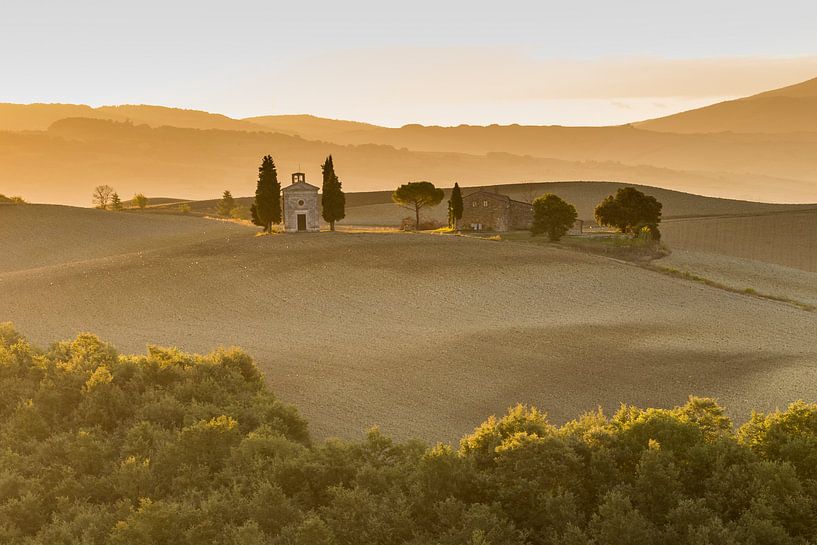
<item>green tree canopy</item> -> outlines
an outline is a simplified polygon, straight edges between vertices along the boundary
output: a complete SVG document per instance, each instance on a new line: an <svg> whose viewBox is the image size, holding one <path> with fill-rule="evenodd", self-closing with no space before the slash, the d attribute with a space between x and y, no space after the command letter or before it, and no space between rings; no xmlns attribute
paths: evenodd
<svg viewBox="0 0 817 545"><path fill-rule="evenodd" d="M332 155L330 155L322 166L323 179L321 203L322 203L322 218L329 223L331 232L335 230L335 222L341 220L345 217L345 195L342 189L341 182L335 172Z"/></svg>
<svg viewBox="0 0 817 545"><path fill-rule="evenodd" d="M458 183L455 182L449 201L449 212L450 216L449 221L450 227L457 229L459 220L461 220L463 213L463 204L462 193Z"/></svg>
<svg viewBox="0 0 817 545"><path fill-rule="evenodd" d="M259 173L254 203L251 208L251 214L253 223L264 228L264 232L271 232L273 223L277 224L281 222L281 187L277 177L277 171L271 155L265 155L262 160L262 165L258 168Z"/></svg>
<svg viewBox="0 0 817 545"><path fill-rule="evenodd" d="M533 205L533 211L534 215L531 229L532 235L547 234L550 241L557 241L568 232L575 222L577 218L577 213L575 207L554 194L546 194L534 200Z"/></svg>
<svg viewBox="0 0 817 545"><path fill-rule="evenodd" d="M223 193L222 197L218 204L218 215L224 217L231 217L236 207L235 201L230 191L226 189Z"/></svg>
<svg viewBox="0 0 817 545"><path fill-rule="evenodd" d="M458 450L446 443L431 447L417 440L395 441L373 428L363 439L311 441L305 421L273 395L251 357L237 349L221 349L207 355L188 354L177 349L152 346L143 355L123 355L91 333L37 349L7 323L0 323L0 538L2 545L266 545L417 544L461 545L744 544L817 545L817 403L794 402L784 412L756 413L738 431L715 400L691 397L682 407L655 409L624 405L610 418L599 410L558 426L537 408L517 405L498 417L491 417L463 439Z"/></svg>
<svg viewBox="0 0 817 545"><path fill-rule="evenodd" d="M400 186L393 192L392 197L393 201L406 208L415 212L415 229L419 229L420 221L420 210L425 207L430 206L435 206L441 202L444 197L444 191L435 187L433 183L426 181L412 182Z"/></svg>
<svg viewBox="0 0 817 545"><path fill-rule="evenodd" d="M600 224L618 229L623 233L636 234L644 227L657 230L657 227L661 220L661 213L662 205L655 197L649 196L632 187L624 187L617 190L616 194L607 197L595 208L595 219Z"/></svg>

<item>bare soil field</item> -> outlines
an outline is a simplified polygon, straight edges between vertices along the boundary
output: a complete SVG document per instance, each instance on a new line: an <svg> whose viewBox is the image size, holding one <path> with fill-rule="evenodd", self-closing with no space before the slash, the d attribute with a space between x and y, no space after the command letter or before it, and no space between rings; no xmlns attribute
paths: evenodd
<svg viewBox="0 0 817 545"><path fill-rule="evenodd" d="M233 233L245 233L246 229L228 222L209 221L178 215L161 216L144 214L138 211L119 212L51 205L23 205L0 207L0 272L61 264L135 252L143 252L211 238L228 236Z"/></svg>
<svg viewBox="0 0 817 545"><path fill-rule="evenodd" d="M781 265L817 273L817 209L750 215L679 219L666 221L661 224L663 239L671 248L723 255Z"/></svg>
<svg viewBox="0 0 817 545"><path fill-rule="evenodd" d="M85 217L90 211L51 207L18 207L15 220L28 231L27 239L3 235L4 255L25 256L0 272L0 320L10 320L37 345L92 330L124 351L141 352L149 342L205 352L219 345L239 345L255 357L279 397L296 405L309 420L315 436L357 436L374 423L393 436L451 441L516 402L537 404L559 422L599 406L614 411L622 402L653 406L675 406L691 394L715 396L735 415L780 407L797 398L817 400L817 315L788 305L732 293L598 257L541 245L419 234L329 233L256 237L253 229L196 218L178 218L179 223L157 223L168 218L150 215L158 248L133 252L136 215L96 214L106 227L90 231L62 220L58 236L48 214ZM188 235L174 239L189 224ZM104 256L96 248L105 239Z"/></svg>
<svg viewBox="0 0 817 545"><path fill-rule="evenodd" d="M669 255L652 263L661 266L692 274L721 284L736 290L752 291L779 298L795 300L807 305L817 307L817 273L800 270L775 264L702 252L683 250L675 250Z"/></svg>

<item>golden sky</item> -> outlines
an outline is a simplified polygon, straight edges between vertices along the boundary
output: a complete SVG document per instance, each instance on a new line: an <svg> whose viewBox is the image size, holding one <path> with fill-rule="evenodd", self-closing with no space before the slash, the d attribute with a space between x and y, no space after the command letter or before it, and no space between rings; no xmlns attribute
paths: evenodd
<svg viewBox="0 0 817 545"><path fill-rule="evenodd" d="M237 117L298 112L395 126L415 122L428 124L495 123L594 125L623 123L662 115L817 77L817 3L785 0L772 3L692 0L676 3L641 0L508 1L500 3L420 0L401 4L367 1L330 2L195 1L5 0L0 7L0 101L83 103L93 105L141 103L203 109Z"/></svg>

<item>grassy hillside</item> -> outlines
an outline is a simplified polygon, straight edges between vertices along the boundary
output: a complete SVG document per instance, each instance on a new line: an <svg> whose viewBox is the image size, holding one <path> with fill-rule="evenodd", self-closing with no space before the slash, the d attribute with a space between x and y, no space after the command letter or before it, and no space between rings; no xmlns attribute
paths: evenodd
<svg viewBox="0 0 817 545"><path fill-rule="evenodd" d="M817 348L812 341L817 316L791 306L723 291L627 265L549 246L434 235L329 233L256 237L254 229L244 228L139 252L126 246L133 215L109 213L105 217L124 224L118 229L110 225L91 234L49 221L48 207L13 207L32 216L25 227L42 243L39 260L29 259L25 268L0 273L2 291L15 296L0 298L0 320L12 320L38 344L92 330L128 351L142 351L146 343L177 345L186 350L205 351L218 344L243 346L257 361L280 396L298 405L318 436L355 434L375 423L391 435L432 440L457 438L491 414L519 401L550 408L555 423L600 405L614 411L621 402L668 407L684 401L689 393L718 397L737 414L772 409L796 398L817 399ZM124 246L99 259L93 250L104 239ZM4 240L4 251L24 256L26 240ZM199 224L207 232L220 224L205 219L175 218ZM54 264L55 255L72 264ZM167 237L179 227L167 224ZM404 407L422 408L408 414Z"/></svg>
<svg viewBox="0 0 817 545"><path fill-rule="evenodd" d="M680 133L715 133L722 132L778 134L776 133L817 132L817 78L805 82L741 99L720 103L707 107L638 123L637 127L653 131Z"/></svg>

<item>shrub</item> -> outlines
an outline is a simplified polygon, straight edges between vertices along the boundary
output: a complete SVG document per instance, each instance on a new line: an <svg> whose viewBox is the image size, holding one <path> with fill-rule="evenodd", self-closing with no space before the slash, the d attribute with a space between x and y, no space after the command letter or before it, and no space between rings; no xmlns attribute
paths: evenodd
<svg viewBox="0 0 817 545"><path fill-rule="evenodd" d="M395 442L374 429L363 440L311 443L303 419L269 392L254 362L239 349L221 350L202 356L153 346L142 356L123 356L90 333L41 351L31 346L8 324L0 324L0 541L5 544L197 544L202 543L295 545L412 543L533 545L625 543L629 544L758 543L813 544L817 529L817 405L798 402L779 412L755 415L737 431L715 400L695 397L675 409L645 409L625 405L610 419L599 410L557 427L538 409L518 405L499 418L491 417L462 440L458 451L445 443L429 448L417 441Z"/></svg>

